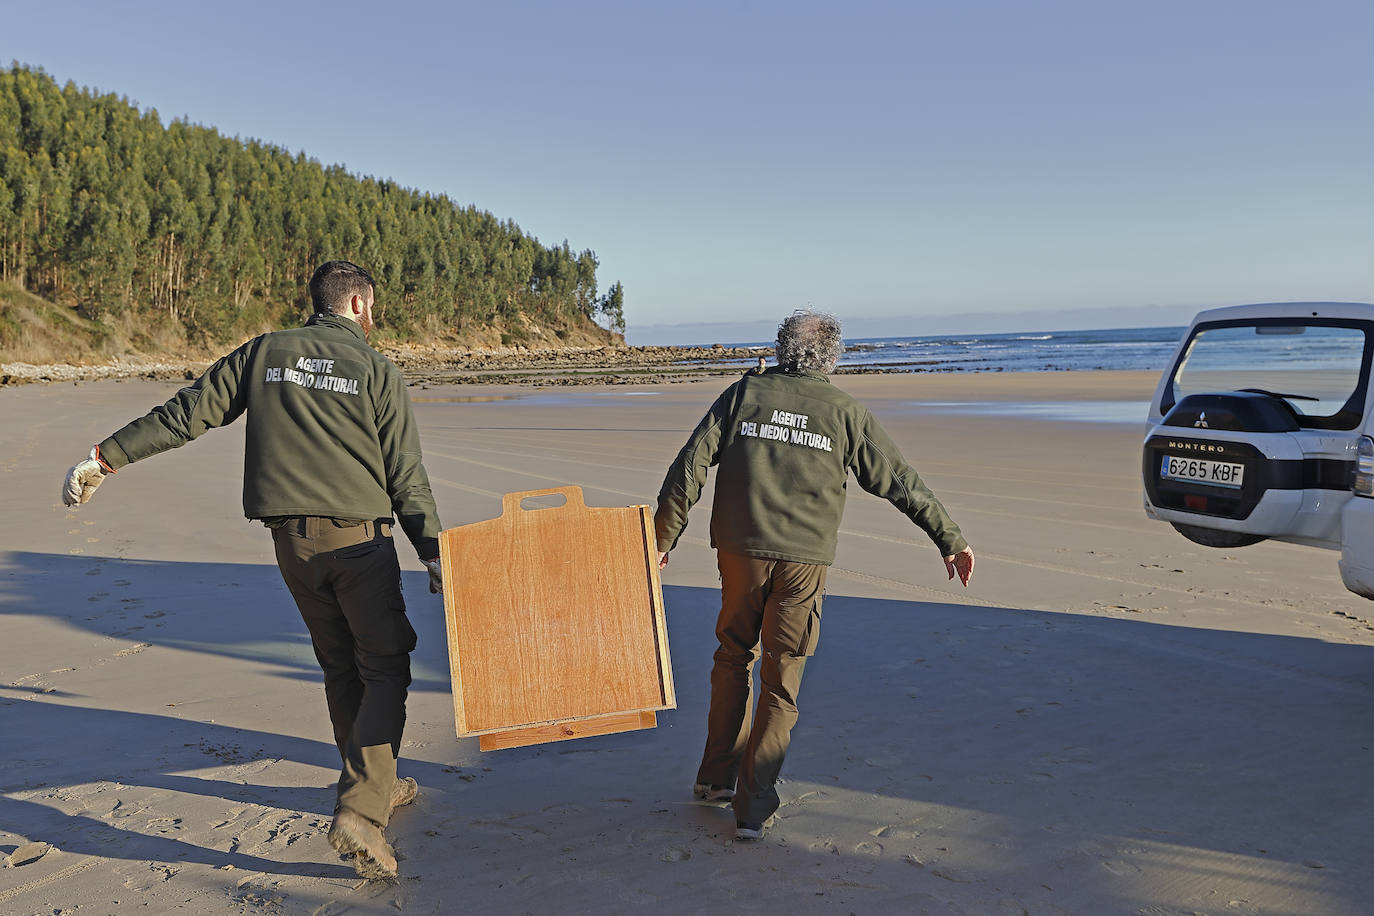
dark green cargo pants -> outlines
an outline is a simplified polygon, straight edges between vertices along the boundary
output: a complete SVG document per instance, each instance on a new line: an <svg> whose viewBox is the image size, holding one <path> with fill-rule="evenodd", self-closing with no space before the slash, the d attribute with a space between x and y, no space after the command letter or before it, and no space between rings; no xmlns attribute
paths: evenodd
<svg viewBox="0 0 1374 916"><path fill-rule="evenodd" d="M762 824L781 804L775 787L798 715L796 702L807 657L814 653L819 637L826 566L754 557L717 551L722 587L722 606L716 629L719 646L714 656L707 741L696 782L736 787L733 805L738 821ZM751 718L753 664L760 656L758 709Z"/></svg>
<svg viewBox="0 0 1374 916"><path fill-rule="evenodd" d="M411 679L409 653L416 645L416 635L407 618L401 590L399 563L388 523L345 521L311 516L265 520L273 534L279 568L311 636L313 648L324 675L326 697L334 735L342 760L336 810L347 808L385 827L389 820L391 795L405 718L405 704Z"/></svg>

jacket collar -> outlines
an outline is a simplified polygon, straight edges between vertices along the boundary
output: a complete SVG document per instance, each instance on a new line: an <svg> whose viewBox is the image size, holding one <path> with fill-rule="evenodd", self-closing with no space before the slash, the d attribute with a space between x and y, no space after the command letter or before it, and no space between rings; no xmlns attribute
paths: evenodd
<svg viewBox="0 0 1374 916"><path fill-rule="evenodd" d="M305 327L322 326L345 330L351 333L360 340L366 342L366 336L358 323L343 316L327 313L315 313L306 323Z"/></svg>
<svg viewBox="0 0 1374 916"><path fill-rule="evenodd" d="M830 379L826 374L816 370L789 370L776 365L765 370L765 374L779 374L794 377L806 377L830 383Z"/></svg>

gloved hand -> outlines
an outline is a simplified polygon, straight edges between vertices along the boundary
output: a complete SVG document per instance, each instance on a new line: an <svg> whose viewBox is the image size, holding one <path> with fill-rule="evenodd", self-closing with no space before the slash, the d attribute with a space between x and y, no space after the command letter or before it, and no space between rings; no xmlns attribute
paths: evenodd
<svg viewBox="0 0 1374 916"><path fill-rule="evenodd" d="M98 446L93 446L87 458L74 465L67 473L62 490L62 500L66 506L73 507L87 502L108 473L98 460Z"/></svg>
<svg viewBox="0 0 1374 916"><path fill-rule="evenodd" d="M429 587L431 593L437 594L442 592L442 573L440 560L436 558L432 560L426 560L422 561L429 573Z"/></svg>
<svg viewBox="0 0 1374 916"><path fill-rule="evenodd" d="M956 554L943 557L944 562L950 581L957 575L963 586L967 587L973 572L975 560L971 547L966 546L963 550Z"/></svg>

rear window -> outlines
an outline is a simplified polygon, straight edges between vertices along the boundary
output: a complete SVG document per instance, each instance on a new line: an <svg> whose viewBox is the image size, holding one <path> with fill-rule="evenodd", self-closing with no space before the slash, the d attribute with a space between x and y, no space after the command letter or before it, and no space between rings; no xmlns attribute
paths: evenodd
<svg viewBox="0 0 1374 916"><path fill-rule="evenodd" d="M1199 325L1190 337L1173 372L1165 411L1190 394L1256 391L1278 396L1290 407L1301 427L1351 430L1360 423L1367 386L1370 342L1367 326L1362 322L1259 319L1246 322L1230 322Z"/></svg>

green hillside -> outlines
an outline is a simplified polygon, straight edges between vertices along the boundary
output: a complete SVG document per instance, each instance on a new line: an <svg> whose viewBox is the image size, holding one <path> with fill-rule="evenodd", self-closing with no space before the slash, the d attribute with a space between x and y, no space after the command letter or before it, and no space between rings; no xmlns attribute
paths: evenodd
<svg viewBox="0 0 1374 916"><path fill-rule="evenodd" d="M608 343L623 329L623 290L618 282L599 294L594 251L543 245L512 221L386 180L359 176L261 141L222 137L214 129L176 120L165 126L155 110L142 111L126 98L59 83L41 70L15 64L0 73L0 359L38 361L43 351L96 355L129 347L145 353L213 348L265 330L297 325L310 310L304 284L315 264L335 257L352 260L371 269L379 284L375 314L382 340L460 343Z"/></svg>

